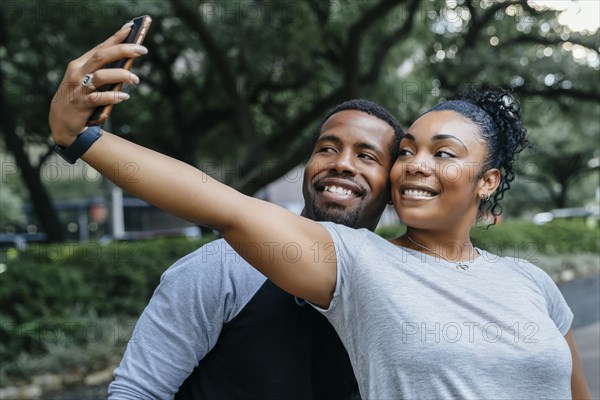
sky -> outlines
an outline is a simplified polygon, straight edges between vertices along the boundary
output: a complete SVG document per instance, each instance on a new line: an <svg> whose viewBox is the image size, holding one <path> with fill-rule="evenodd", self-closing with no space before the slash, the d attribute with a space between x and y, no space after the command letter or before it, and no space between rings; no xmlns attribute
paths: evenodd
<svg viewBox="0 0 600 400"><path fill-rule="evenodd" d="M574 31L581 32L586 30L593 34L596 33L600 26L600 1L596 0L581 0L577 1L561 0L531 0L530 3L558 10L563 10L558 19L560 23L567 26Z"/></svg>

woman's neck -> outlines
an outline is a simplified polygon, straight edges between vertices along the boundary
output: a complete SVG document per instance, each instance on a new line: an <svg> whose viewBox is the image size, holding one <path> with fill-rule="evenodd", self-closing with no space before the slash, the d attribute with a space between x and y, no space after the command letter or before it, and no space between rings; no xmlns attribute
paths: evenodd
<svg viewBox="0 0 600 400"><path fill-rule="evenodd" d="M438 256L448 261L454 262L465 261L471 261L479 255L471 242L469 233L459 233L456 231L450 232L442 232L412 228L408 227L406 233L392 241L395 244L410 248L430 255Z"/></svg>

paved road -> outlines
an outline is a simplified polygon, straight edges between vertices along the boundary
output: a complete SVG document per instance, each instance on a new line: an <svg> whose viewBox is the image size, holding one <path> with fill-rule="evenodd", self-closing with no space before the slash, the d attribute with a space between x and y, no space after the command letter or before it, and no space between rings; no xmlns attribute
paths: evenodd
<svg viewBox="0 0 600 400"><path fill-rule="evenodd" d="M600 399L600 322L597 322L586 327L575 329L574 335L587 380L589 386L592 394L592 398L596 400Z"/></svg>
<svg viewBox="0 0 600 400"><path fill-rule="evenodd" d="M600 273L592 276L560 284L559 287L565 298L575 315L574 320L572 325L576 342L593 399L600 399Z"/></svg>
<svg viewBox="0 0 600 400"><path fill-rule="evenodd" d="M559 284L558 286L575 315L572 327L574 330L594 323L600 320L600 274L596 274L586 278L580 278L572 281Z"/></svg>

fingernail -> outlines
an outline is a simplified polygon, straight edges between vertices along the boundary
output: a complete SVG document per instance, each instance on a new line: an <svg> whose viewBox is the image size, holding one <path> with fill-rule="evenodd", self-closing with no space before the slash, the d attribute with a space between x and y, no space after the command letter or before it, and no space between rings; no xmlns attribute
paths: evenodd
<svg viewBox="0 0 600 400"><path fill-rule="evenodd" d="M133 21L129 21L125 23L120 29L121 30L123 30L127 28L132 26L133 25Z"/></svg>
<svg viewBox="0 0 600 400"><path fill-rule="evenodd" d="M118 92L117 97L118 102L124 101L129 99L130 97L131 96L127 93L123 92Z"/></svg>
<svg viewBox="0 0 600 400"><path fill-rule="evenodd" d="M132 73L130 73L130 76L131 80L134 84L138 84L140 81L139 77L136 75Z"/></svg>
<svg viewBox="0 0 600 400"><path fill-rule="evenodd" d="M148 49L146 47L139 45L134 45L133 49L136 54L146 54L148 53Z"/></svg>

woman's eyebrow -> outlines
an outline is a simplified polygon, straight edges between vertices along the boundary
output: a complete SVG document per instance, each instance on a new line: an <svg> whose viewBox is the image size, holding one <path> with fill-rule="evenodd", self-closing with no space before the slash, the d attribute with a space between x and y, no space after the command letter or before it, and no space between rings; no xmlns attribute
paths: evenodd
<svg viewBox="0 0 600 400"><path fill-rule="evenodd" d="M407 139L412 141L416 141L416 138L410 133L405 133L404 137L403 138L403 139Z"/></svg>
<svg viewBox="0 0 600 400"><path fill-rule="evenodd" d="M457 142L463 146L466 150L468 150L467 146L457 137L453 135L449 134L439 134L432 137L432 141L451 140L453 140ZM406 133L403 138L414 142L416 140L415 136L410 133Z"/></svg>
<svg viewBox="0 0 600 400"><path fill-rule="evenodd" d="M466 150L468 150L467 146L457 137L453 135L449 134L439 134L432 137L432 141L451 140L455 141L462 145L465 149Z"/></svg>

